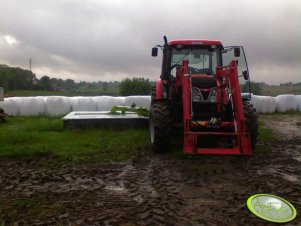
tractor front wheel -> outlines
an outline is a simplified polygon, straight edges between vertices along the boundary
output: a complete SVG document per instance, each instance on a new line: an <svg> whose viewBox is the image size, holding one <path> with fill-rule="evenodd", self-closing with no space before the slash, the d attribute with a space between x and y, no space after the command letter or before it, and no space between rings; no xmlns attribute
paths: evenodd
<svg viewBox="0 0 301 226"><path fill-rule="evenodd" d="M256 109L248 102L244 102L243 105L244 114L246 121L247 132L250 134L251 146L252 150L254 150L257 142L258 130L258 117L256 113Z"/></svg>
<svg viewBox="0 0 301 226"><path fill-rule="evenodd" d="M168 151L170 147L170 138L172 127L172 118L171 113L170 106L168 103L164 102L154 102L151 104L150 113L150 122L149 126L150 132L150 139L152 147L153 152L158 153L160 153Z"/></svg>

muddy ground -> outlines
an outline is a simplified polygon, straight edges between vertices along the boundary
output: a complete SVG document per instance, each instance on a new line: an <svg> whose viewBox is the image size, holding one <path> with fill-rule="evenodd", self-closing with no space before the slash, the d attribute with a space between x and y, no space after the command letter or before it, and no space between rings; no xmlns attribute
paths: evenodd
<svg viewBox="0 0 301 226"><path fill-rule="evenodd" d="M58 169L47 170L36 166L36 161L0 161L0 225L130 225L177 225L181 226L186 225L245 225L276 225L264 221L251 214L245 204L249 196L259 193L269 193L280 196L290 201L296 207L298 214L294 221L283 225L301 225L301 128L295 123L301 120L301 116L286 116L280 119L275 119L270 116L265 116L264 121L267 126L274 129L278 140L264 143L273 149L269 154L257 153L250 157L226 156L204 156L201 160L192 158L179 160L169 155L154 155L148 152L136 157L132 160L124 163L100 165L67 167ZM46 160L41 157L40 161Z"/></svg>

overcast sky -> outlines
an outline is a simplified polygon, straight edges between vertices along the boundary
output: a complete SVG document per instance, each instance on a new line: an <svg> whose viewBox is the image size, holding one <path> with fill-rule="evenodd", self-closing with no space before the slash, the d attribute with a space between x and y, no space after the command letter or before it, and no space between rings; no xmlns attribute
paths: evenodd
<svg viewBox="0 0 301 226"><path fill-rule="evenodd" d="M154 80L159 77L161 64L161 57L155 58L150 57L152 47L163 42L163 35L167 36L169 40L176 39L209 39L220 40L226 45L244 45L249 65L251 78L253 81L277 84L290 81L295 82L301 82L301 0L186 0L84 0L0 0L0 63L29 69L29 59L32 58L32 70L39 77L46 75L65 79L69 78L78 81L108 81L121 80L126 77L142 76Z"/></svg>

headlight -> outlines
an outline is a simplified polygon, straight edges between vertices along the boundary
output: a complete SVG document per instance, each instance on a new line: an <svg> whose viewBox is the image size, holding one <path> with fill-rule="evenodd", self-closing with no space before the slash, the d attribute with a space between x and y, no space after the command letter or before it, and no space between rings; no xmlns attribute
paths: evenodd
<svg viewBox="0 0 301 226"><path fill-rule="evenodd" d="M201 96L197 95L194 95L193 97L193 101L196 102L202 101L201 100Z"/></svg>
<svg viewBox="0 0 301 226"><path fill-rule="evenodd" d="M192 91L194 95L200 94L198 93L200 92L198 88L192 87Z"/></svg>
<svg viewBox="0 0 301 226"><path fill-rule="evenodd" d="M216 95L211 95L209 99L210 102L213 103L217 102L217 98Z"/></svg>

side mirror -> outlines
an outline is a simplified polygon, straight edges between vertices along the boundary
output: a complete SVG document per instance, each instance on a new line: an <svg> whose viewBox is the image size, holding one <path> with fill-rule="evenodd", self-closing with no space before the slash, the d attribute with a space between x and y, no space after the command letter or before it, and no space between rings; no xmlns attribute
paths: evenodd
<svg viewBox="0 0 301 226"><path fill-rule="evenodd" d="M240 57L240 47L235 47L234 50L234 56L236 57Z"/></svg>
<svg viewBox="0 0 301 226"><path fill-rule="evenodd" d="M153 47L152 50L152 57L156 57L158 54L158 48L157 47Z"/></svg>
<svg viewBox="0 0 301 226"><path fill-rule="evenodd" d="M249 80L249 74L247 70L243 71L242 70L242 74L244 78L246 81Z"/></svg>

